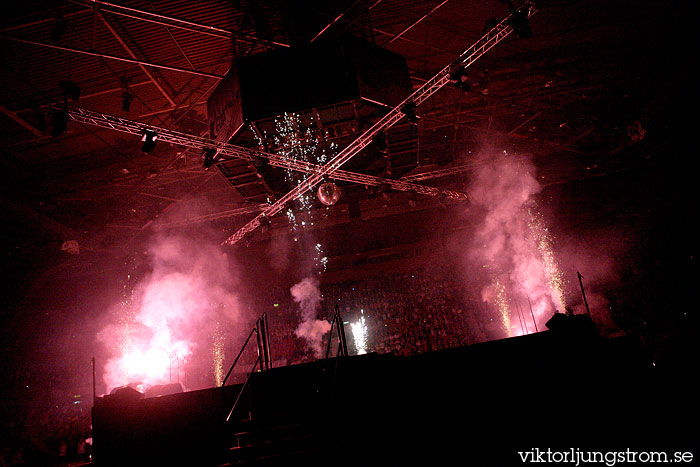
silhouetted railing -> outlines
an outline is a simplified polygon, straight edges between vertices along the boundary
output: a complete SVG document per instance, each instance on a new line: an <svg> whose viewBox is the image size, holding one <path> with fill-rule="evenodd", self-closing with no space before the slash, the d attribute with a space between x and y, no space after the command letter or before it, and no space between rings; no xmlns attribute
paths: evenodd
<svg viewBox="0 0 700 467"><path fill-rule="evenodd" d="M335 308L335 313L333 318L331 322L331 328L329 334L329 339L326 354L326 358L330 357L329 356L331 345L333 338L333 332L334 326L337 331L338 347L337 356L348 356L347 346L343 323L342 319L340 315L339 307L336 303Z"/></svg>
<svg viewBox="0 0 700 467"><path fill-rule="evenodd" d="M265 312L256 322L256 326L251 330L242 347L222 382L222 388L225 384L240 359L252 336L256 333L257 351L257 357L236 399L227 416L226 421L229 421L247 386L249 381L259 364L262 372L272 367L267 316Z"/></svg>

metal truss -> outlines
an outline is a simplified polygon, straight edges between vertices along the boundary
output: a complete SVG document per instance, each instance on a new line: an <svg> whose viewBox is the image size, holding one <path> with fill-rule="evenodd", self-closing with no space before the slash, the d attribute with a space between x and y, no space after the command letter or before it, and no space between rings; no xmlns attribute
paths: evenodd
<svg viewBox="0 0 700 467"><path fill-rule="evenodd" d="M159 223L157 228L164 228L189 225L202 222L207 222L220 219L259 212L263 210L267 207L267 204L261 203L251 205L229 210L214 213L191 218L184 221L165 223Z"/></svg>
<svg viewBox="0 0 700 467"><path fill-rule="evenodd" d="M118 15L130 18L134 20L146 22L164 26L168 28L175 28L195 33L202 34L229 40L234 39L238 41L254 44L260 43L271 46L289 47L288 44L273 41L254 36L237 31L223 29L211 25L199 23L191 20L168 16L154 12L116 4L101 0L68 0L72 3L102 12Z"/></svg>
<svg viewBox="0 0 700 467"><path fill-rule="evenodd" d="M280 155L220 142L202 137L142 123L127 119L73 106L68 106L66 111L70 119L85 124L114 130L142 137L147 131L154 136L155 140L182 146L201 151L216 149L217 163L233 159L241 159L249 161L268 160L269 165L301 172L315 176L323 171L323 166ZM387 185L396 190L411 191L430 196L439 196L459 200L468 200L468 194L450 190L442 190L437 188L416 184L409 180L399 180L385 179L380 177L336 169L333 173L326 173L320 177L374 186ZM64 111L59 106L55 110Z"/></svg>
<svg viewBox="0 0 700 467"><path fill-rule="evenodd" d="M436 92L450 82L450 76L456 67L467 68L497 44L507 37L514 30L512 24L514 15L519 14L528 19L537 12L534 6L534 2L528 0L485 34L476 42L462 53L458 58L441 70L434 76L390 111L317 171L311 174L296 187L275 202L223 242L226 245L233 245L261 225L261 220L266 217L272 216L280 212L286 203L299 197L305 192L313 189L315 185L338 171L340 167L366 147L372 143L374 138L381 132L393 126L405 116L406 105L416 107L426 100Z"/></svg>
<svg viewBox="0 0 700 467"><path fill-rule="evenodd" d="M432 171L409 175L404 176L399 179L401 181L410 182L414 182L431 179L444 177L464 172L469 170L473 168L473 165L462 165L460 166L448 167L443 169L439 169Z"/></svg>

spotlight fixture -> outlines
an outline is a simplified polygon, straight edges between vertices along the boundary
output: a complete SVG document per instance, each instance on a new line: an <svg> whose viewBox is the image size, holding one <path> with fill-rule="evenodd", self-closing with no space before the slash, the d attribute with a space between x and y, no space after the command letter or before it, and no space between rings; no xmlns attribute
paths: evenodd
<svg viewBox="0 0 700 467"><path fill-rule="evenodd" d="M79 98L81 91L80 87L75 83L69 80L61 80L59 83L60 88L62 89L65 97L69 97L76 102Z"/></svg>
<svg viewBox="0 0 700 467"><path fill-rule="evenodd" d="M462 90L462 91L467 92L471 89L468 83L468 77L467 70L463 67L459 67L450 73L449 77L450 83Z"/></svg>
<svg viewBox="0 0 700 467"><path fill-rule="evenodd" d="M519 11L514 11L511 18L510 24L513 28L516 35L521 38L531 38L533 34L528 21L526 17Z"/></svg>
<svg viewBox="0 0 700 467"><path fill-rule="evenodd" d="M127 112L131 111L130 110L131 101L133 100L134 96L135 95L131 94L128 90L125 90L122 94L122 111Z"/></svg>
<svg viewBox="0 0 700 467"><path fill-rule="evenodd" d="M391 190L391 186L387 183L383 182L378 186L377 190L378 192L385 201L389 201L391 200L391 196L390 192Z"/></svg>
<svg viewBox="0 0 700 467"><path fill-rule="evenodd" d="M149 154L155 147L155 143L157 139L157 135L154 131L148 130L144 130L143 135L141 141L144 143L141 149L144 153Z"/></svg>
<svg viewBox="0 0 700 467"><path fill-rule="evenodd" d="M516 35L521 38L530 38L533 36L532 31L530 28L528 20L526 16L514 6L512 0L499 0L501 3L506 4L511 12L511 17L509 24L513 29Z"/></svg>
<svg viewBox="0 0 700 467"><path fill-rule="evenodd" d="M385 168L383 172L383 174L387 177L391 176L392 171L391 160L390 154L386 153L384 156Z"/></svg>
<svg viewBox="0 0 700 467"><path fill-rule="evenodd" d="M416 106L414 102L408 102L402 106L400 110L411 123L416 124L418 123L419 119L415 112Z"/></svg>
<svg viewBox="0 0 700 467"><path fill-rule="evenodd" d="M259 175L262 176L266 173L270 166L269 162L266 158L258 156L254 156L252 162L253 162L253 166Z"/></svg>
<svg viewBox="0 0 700 467"><path fill-rule="evenodd" d="M380 153L387 154L389 151L387 134L385 132L379 132L373 139L375 146Z"/></svg>
<svg viewBox="0 0 700 467"><path fill-rule="evenodd" d="M135 96L131 91L129 87L129 80L127 76L128 75L124 75L120 80L122 91L122 111L126 112L130 112L130 106L132 101Z"/></svg>
<svg viewBox="0 0 700 467"><path fill-rule="evenodd" d="M208 169L214 165L217 151L215 148L205 148L202 153L203 163L203 168Z"/></svg>

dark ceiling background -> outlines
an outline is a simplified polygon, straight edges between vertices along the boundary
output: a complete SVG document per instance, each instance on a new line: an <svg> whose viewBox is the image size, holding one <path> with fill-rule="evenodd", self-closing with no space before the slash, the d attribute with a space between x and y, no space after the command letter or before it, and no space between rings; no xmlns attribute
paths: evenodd
<svg viewBox="0 0 700 467"><path fill-rule="evenodd" d="M118 3L84 0L3 1L0 27L0 135L1 155L0 214L3 220L0 244L8 297L47 268L74 270L84 264L101 264L104 258L127 258L152 232L154 222L185 206L193 197L207 201L207 211L192 217L190 224L218 232L222 241L256 214L254 210L217 170L204 170L200 153L162 143L150 154L141 153L138 137L70 121L65 135L51 136L51 105L62 101L61 80L73 80L82 90L74 105L200 136L208 136L206 100L233 63L243 57L305 42L319 35L354 34L406 57L414 89L422 84L481 36L488 21L508 15L507 4L494 0L457 0L257 1L189 1L125 0ZM687 1L669 5L657 2L556 0L538 2L539 12L531 19L532 39L509 37L469 68L470 92L446 86L418 109L419 125L401 122L388 134L393 152L413 164L408 173L446 169L449 175L421 182L440 187L464 190L470 177L469 156L487 141L511 152L528 155L537 167L539 180L559 202L550 209L572 229L598 223L638 225L644 232L668 229L658 244L669 245L667 237L686 238L688 231L677 226L695 212L689 163L692 95L686 63L695 41L685 24L690 14ZM361 186L347 186L337 210L354 209L375 194ZM80 255L71 255L60 248L69 239L79 242ZM404 198L396 195L392 215L410 211ZM442 206L429 200L418 207L427 214ZM128 112L121 109L124 91L134 96ZM645 133L642 139L634 137L635 120ZM266 237L260 232L250 237L252 242ZM372 234L380 238L388 233L379 229Z"/></svg>

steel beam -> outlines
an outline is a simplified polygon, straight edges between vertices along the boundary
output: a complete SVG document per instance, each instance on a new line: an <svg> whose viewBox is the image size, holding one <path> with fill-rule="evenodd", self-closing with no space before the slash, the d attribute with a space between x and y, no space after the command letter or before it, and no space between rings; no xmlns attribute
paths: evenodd
<svg viewBox="0 0 700 467"><path fill-rule="evenodd" d="M133 60L138 60L136 54L121 36L104 17L98 12L96 12L96 16L100 19L115 39L116 39ZM139 63L138 66L170 104L171 108L178 106L176 102L144 65Z"/></svg>
<svg viewBox="0 0 700 467"><path fill-rule="evenodd" d="M68 52L77 53L108 59L152 67L166 70L191 74L219 80L223 79L223 76L166 65L154 63L136 59L95 52L71 47L67 47L26 39L0 34L0 38L33 45L60 50Z"/></svg>
<svg viewBox="0 0 700 467"><path fill-rule="evenodd" d="M388 41L384 45L392 44L391 43L402 36L411 29L417 25L431 15L450 0L444 0L433 8L427 13L397 34L395 35Z"/></svg>
<svg viewBox="0 0 700 467"><path fill-rule="evenodd" d="M318 165L284 156L216 141L206 138L134 121L73 106L68 106L67 111L70 119L81 123L140 136L147 130L156 134L158 142L164 141L168 143L182 146L201 151L205 149L215 149L217 153L217 164L232 159L238 159L253 161L261 159L267 159L270 165L306 173L313 177L322 172L325 167ZM412 191L431 196L440 196L460 200L465 200L469 197L464 193L420 185L408 181L388 179L336 169L332 172L327 172L322 175L321 180L325 175L329 178L374 186L388 185L397 190Z"/></svg>
<svg viewBox="0 0 700 467"><path fill-rule="evenodd" d="M305 179L296 187L278 200L223 242L227 245L234 245L248 233L260 226L262 219L276 214L281 211L286 203L299 197L305 192L310 190L324 178L338 171L342 165L351 159L372 142L376 135L392 126L402 119L405 115L402 110L406 104L419 105L448 83L450 79L450 74L455 66L468 67L505 38L514 30L511 25L512 13L486 33L475 43L463 52L458 58L441 70L437 74L386 114L354 141L342 150L318 171ZM528 18L535 14L536 10L532 1L526 1L517 11Z"/></svg>
<svg viewBox="0 0 700 467"><path fill-rule="evenodd" d="M226 39L233 39L254 44L258 43L280 47L289 47L289 45L284 43L268 40L237 32L228 30L205 24L199 23L189 20L160 14L99 0L69 0L73 3L88 7L92 9L92 4L99 4L101 11L155 24L186 30L190 32L198 33Z"/></svg>

